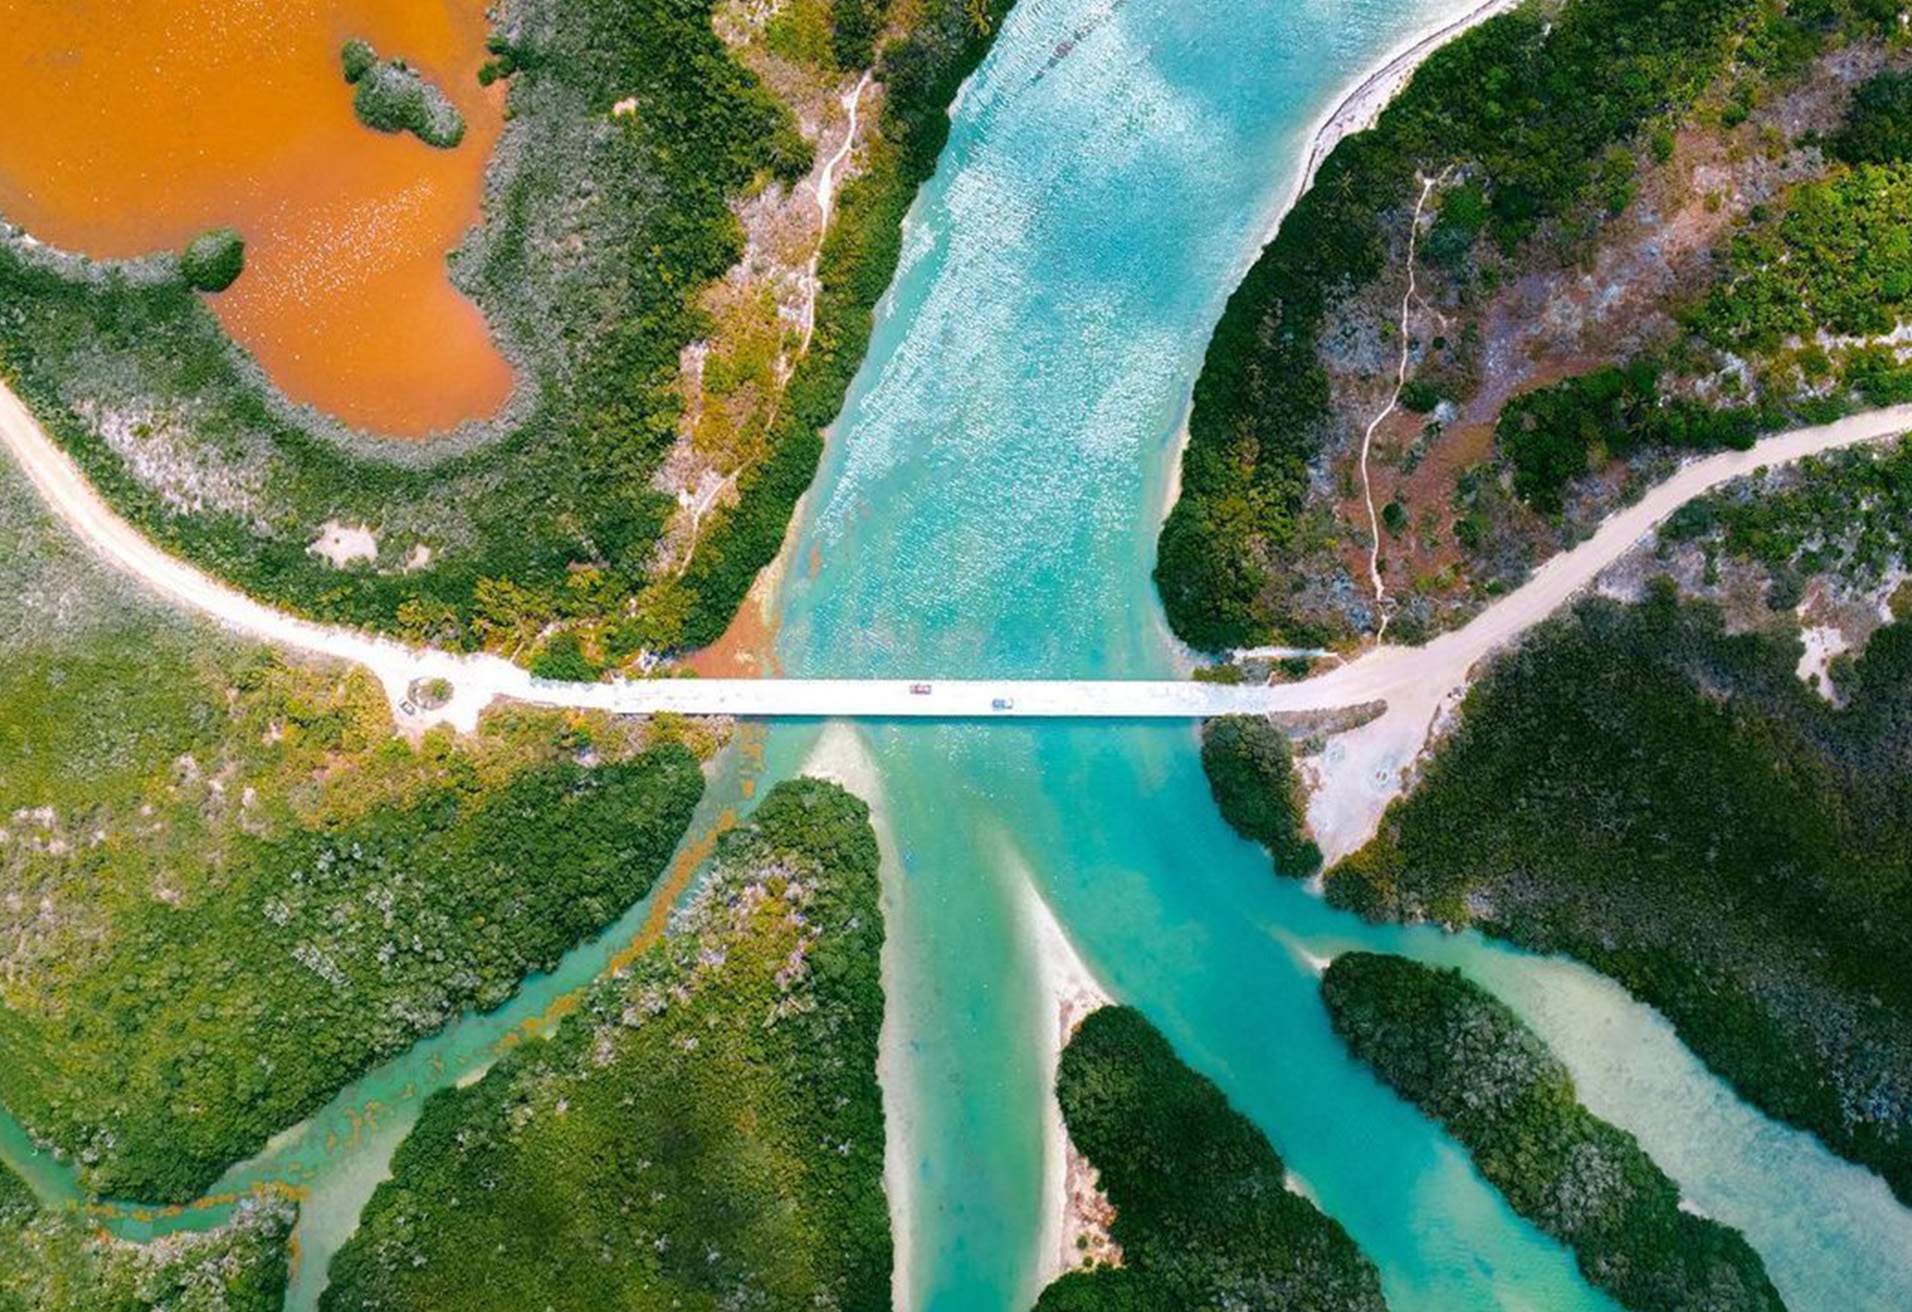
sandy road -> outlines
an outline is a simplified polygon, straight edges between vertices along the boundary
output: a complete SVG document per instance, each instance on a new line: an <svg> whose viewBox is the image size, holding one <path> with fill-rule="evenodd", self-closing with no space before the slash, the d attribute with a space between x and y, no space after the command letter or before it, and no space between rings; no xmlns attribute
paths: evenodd
<svg viewBox="0 0 1912 1312"><path fill-rule="evenodd" d="M969 717L1202 717L1219 714L1332 709L1385 700L1388 713L1337 740L1325 769L1337 778L1351 770L1395 775L1416 753L1441 702L1461 690L1473 665L1551 613L1683 502L1723 482L1769 465L1912 431L1912 405L1868 412L1827 425L1775 435L1744 452L1727 452L1691 461L1633 505L1611 516L1593 536L1538 568L1527 583L1460 628L1419 647L1381 646L1316 678L1267 688L1170 681L1027 681L912 678L849 680L662 679L583 684L542 681L500 658L416 648L350 629L318 624L262 604L157 547L112 510L8 388L0 387L0 439L54 514L97 554L168 599L258 641L367 666L380 678L404 722L414 725L441 719L470 730L484 706L497 698L638 714L659 711L756 717L964 718ZM455 688L450 704L431 712L405 710L407 688L422 678L446 678ZM1348 825L1330 808L1314 817L1329 846ZM1366 792L1346 784L1323 792Z"/></svg>
<svg viewBox="0 0 1912 1312"><path fill-rule="evenodd" d="M1789 463L1811 455L1899 436L1912 430L1912 404L1856 414L1828 425L1797 429L1766 438L1744 452L1725 452L1689 461L1635 503L1609 516L1592 536L1541 565L1522 586L1485 609L1468 624L1417 647L1381 646L1319 677L1281 687L1269 709L1308 709L1387 701L1388 712L1364 726L1334 738L1315 768L1309 818L1330 862L1360 846L1371 836L1385 806L1401 790L1404 774L1424 745L1439 714L1458 699L1478 661L1511 643L1594 582L1595 578L1681 505L1723 483L1765 467Z"/></svg>

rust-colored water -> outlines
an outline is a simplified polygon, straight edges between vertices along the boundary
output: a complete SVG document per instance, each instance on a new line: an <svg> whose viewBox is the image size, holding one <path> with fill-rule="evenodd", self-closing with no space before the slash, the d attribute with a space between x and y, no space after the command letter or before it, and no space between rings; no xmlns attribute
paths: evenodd
<svg viewBox="0 0 1912 1312"><path fill-rule="evenodd" d="M232 225L248 240L246 274L211 302L220 318L289 395L375 432L418 437L497 410L513 380L477 309L449 284L444 257L478 216L484 167L502 125L502 88L482 89L476 81L487 27L479 0L0 0L0 213L47 243L106 258L177 247L208 226ZM368 38L383 55L401 55L435 81L463 111L468 132L457 149L438 151L409 136L378 134L357 123L340 70L338 48L352 35Z"/></svg>

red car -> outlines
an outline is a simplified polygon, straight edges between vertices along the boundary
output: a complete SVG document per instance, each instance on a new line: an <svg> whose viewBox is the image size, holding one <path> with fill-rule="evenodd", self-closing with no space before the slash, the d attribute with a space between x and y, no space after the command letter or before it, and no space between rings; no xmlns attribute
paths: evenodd
<svg viewBox="0 0 1912 1312"><path fill-rule="evenodd" d="M928 683L914 683L910 685L909 691L913 695L927 695L931 693L932 689L932 685Z"/></svg>

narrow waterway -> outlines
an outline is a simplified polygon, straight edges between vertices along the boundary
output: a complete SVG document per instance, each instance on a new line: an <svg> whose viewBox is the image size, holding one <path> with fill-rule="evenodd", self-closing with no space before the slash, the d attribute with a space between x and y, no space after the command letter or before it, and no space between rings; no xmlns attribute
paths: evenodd
<svg viewBox="0 0 1912 1312"><path fill-rule="evenodd" d="M1207 796L1192 726L1082 722L1066 725L866 725L856 729L878 768L887 832L900 1139L909 1307L965 1312L1026 1308L1039 1282L1045 1082L1037 1035L1047 1023L1022 908L1032 880L1106 987L1148 1015L1269 1134L1307 1192L1344 1223L1378 1265L1399 1312L1612 1308L1580 1279L1567 1253L1510 1213L1449 1139L1345 1059L1316 997L1318 959L1363 945L1458 965L1518 1008L1569 1061L1593 1110L1633 1130L1699 1209L1746 1230L1794 1312L1904 1308L1912 1298L1912 1218L1875 1178L1750 1110L1697 1064L1655 1015L1591 972L1463 936L1362 926L1270 872L1266 856L1228 831ZM1213 321L1288 189L1314 119L1364 68L1456 7L1449 1L1023 0L959 106L947 155L912 217L899 276L807 507L783 596L779 655L789 674L1169 676L1184 668L1147 578L1181 416ZM427 1093L480 1071L512 1035L543 1022L655 918L647 902L494 1014L468 1017L366 1077L221 1183L222 1193L280 1180L304 1193L293 1312L314 1306L325 1269ZM804 763L819 729L781 725L729 755L699 818L699 834ZM0 1159L26 1170L43 1194L72 1196L72 1180L0 1117ZM219 1210L119 1217L114 1226L136 1236L209 1221Z"/></svg>
<svg viewBox="0 0 1912 1312"><path fill-rule="evenodd" d="M1397 1310L1609 1308L1579 1277L1567 1253L1508 1211L1451 1141L1346 1059L1325 1022L1313 959L1350 946L1375 946L1459 965L1523 1012L1571 1063L1592 1108L1634 1131L1700 1209L1746 1230L1793 1309L1899 1308L1912 1298L1912 1220L1877 1179L1751 1111L1694 1061L1656 1016L1589 971L1460 936L1366 927L1271 873L1265 855L1228 831L1209 800L1192 727L1111 723L1061 726L866 726L896 851L892 1006L902 1030L911 1301L937 1312L1026 1307L1038 1280L1044 1078L1031 1036L1046 1022L1019 908L1031 877L1104 985L1145 1012L1269 1134L1305 1187L1378 1261ZM1311 125L1344 85L1416 32L1464 7L1452 4L1023 0L961 103L940 172L918 201L897 283L807 509L781 606L780 660L790 675L1004 674L1090 677L1169 676L1187 664L1168 635L1148 576L1180 419L1214 319L1290 186ZM773 731L768 776L797 769L814 730Z"/></svg>

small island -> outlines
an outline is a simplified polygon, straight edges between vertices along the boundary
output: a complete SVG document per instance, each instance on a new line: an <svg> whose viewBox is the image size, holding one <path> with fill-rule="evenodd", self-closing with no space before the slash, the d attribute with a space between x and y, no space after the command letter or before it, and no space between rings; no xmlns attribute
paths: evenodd
<svg viewBox="0 0 1912 1312"><path fill-rule="evenodd" d="M1257 1126L1235 1109L1213 1083L1181 1062L1164 1036L1133 1008L1108 1006L1088 1016L1062 1053L1056 1090L1070 1138L1097 1170L1115 1215L1109 1233L1120 1252L1119 1265L1099 1265L1067 1273L1043 1290L1037 1312L1174 1307L1271 1307L1297 1312L1379 1312L1386 1307L1376 1269L1341 1227L1288 1185L1286 1166Z"/></svg>
<svg viewBox="0 0 1912 1312"><path fill-rule="evenodd" d="M224 291L236 281L244 269L245 244L238 232L231 228L219 228L203 233L188 244L181 256L180 263L181 272L190 286L197 291L212 293Z"/></svg>
<svg viewBox="0 0 1912 1312"><path fill-rule="evenodd" d="M1213 718L1203 723L1201 760L1220 812L1237 833L1268 848L1278 874L1305 878L1318 874L1323 863L1322 851L1305 833L1305 808L1301 782L1295 771L1292 751L1284 732L1264 716L1234 715Z"/></svg>
<svg viewBox="0 0 1912 1312"><path fill-rule="evenodd" d="M345 81L357 88L353 104L358 119L366 126L385 133L410 132L426 144L443 149L455 148L463 139L466 126L462 115L443 92L400 58L380 59L372 46L362 39L349 40L340 51Z"/></svg>
<svg viewBox="0 0 1912 1312"><path fill-rule="evenodd" d="M1784 1312L1758 1255L1737 1231L1683 1208L1678 1187L1645 1153L1631 1134L1594 1116L1578 1101L1571 1075L1541 1040L1502 1003L1458 973L1392 956L1354 951L1335 958L1321 984L1333 1027L1353 1052L1404 1098L1440 1122L1469 1150L1479 1170L1517 1212L1572 1249L1586 1278L1637 1312L1674 1312L1701 1308L1724 1312Z"/></svg>

